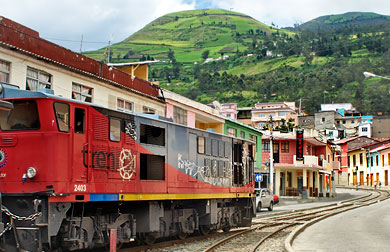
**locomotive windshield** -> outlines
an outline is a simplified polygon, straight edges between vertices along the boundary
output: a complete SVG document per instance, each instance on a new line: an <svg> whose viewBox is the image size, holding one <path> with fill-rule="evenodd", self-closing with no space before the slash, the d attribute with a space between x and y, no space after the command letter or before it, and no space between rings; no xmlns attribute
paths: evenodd
<svg viewBox="0 0 390 252"><path fill-rule="evenodd" d="M37 105L35 101L29 100L16 100L12 101L14 108L9 111L0 111L0 126L2 130L16 130L35 129L39 129L40 125L39 121Z"/></svg>

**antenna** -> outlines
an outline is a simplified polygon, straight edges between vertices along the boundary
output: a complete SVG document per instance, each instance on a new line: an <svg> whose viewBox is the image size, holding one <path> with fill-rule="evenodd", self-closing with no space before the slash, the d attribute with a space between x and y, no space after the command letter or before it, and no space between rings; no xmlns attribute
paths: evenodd
<svg viewBox="0 0 390 252"><path fill-rule="evenodd" d="M83 33L81 36L80 49L80 54L82 51L83 37Z"/></svg>

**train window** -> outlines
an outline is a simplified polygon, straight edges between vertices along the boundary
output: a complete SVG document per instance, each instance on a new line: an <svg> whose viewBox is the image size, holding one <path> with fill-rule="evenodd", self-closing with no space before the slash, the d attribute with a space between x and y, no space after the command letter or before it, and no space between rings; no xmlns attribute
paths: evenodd
<svg viewBox="0 0 390 252"><path fill-rule="evenodd" d="M221 160L219 160L218 163L218 177L224 177L224 164L225 162Z"/></svg>
<svg viewBox="0 0 390 252"><path fill-rule="evenodd" d="M29 100L21 100L19 101L12 101L14 108L9 111L4 111L6 110L0 112L0 124L2 130L16 130L35 129L39 129L40 125L39 121L37 105L35 101Z"/></svg>
<svg viewBox="0 0 390 252"><path fill-rule="evenodd" d="M164 180L165 178L165 157L163 156L154 155L146 154L140 154L140 179L143 180Z"/></svg>
<svg viewBox="0 0 390 252"><path fill-rule="evenodd" d="M57 102L54 102L54 109L57 122L58 130L62 132L69 132L69 113L70 109L69 108L69 104Z"/></svg>
<svg viewBox="0 0 390 252"><path fill-rule="evenodd" d="M204 176L206 177L210 177L211 175L211 160L209 159L204 159Z"/></svg>
<svg viewBox="0 0 390 252"><path fill-rule="evenodd" d="M225 157L228 158L231 154L231 144L228 143L230 142L225 142Z"/></svg>
<svg viewBox="0 0 390 252"><path fill-rule="evenodd" d="M165 146L165 129L163 128L158 127L149 125L141 124L140 127L140 142L143 143L157 145L161 146Z"/></svg>
<svg viewBox="0 0 390 252"><path fill-rule="evenodd" d="M121 138L121 120L116 118L110 118L110 140L112 141L119 142Z"/></svg>
<svg viewBox="0 0 390 252"><path fill-rule="evenodd" d="M200 154L204 154L205 152L205 139L204 137L200 137L199 135L198 140L198 153Z"/></svg>
<svg viewBox="0 0 390 252"><path fill-rule="evenodd" d="M218 140L214 139L212 139L212 155L214 156L218 156L219 151L218 150Z"/></svg>
<svg viewBox="0 0 390 252"><path fill-rule="evenodd" d="M224 163L224 177L230 177L231 175L229 167L229 163L230 162L226 161Z"/></svg>
<svg viewBox="0 0 390 252"><path fill-rule="evenodd" d="M206 138L206 145L205 147L206 155L211 155L212 151L211 139L210 138Z"/></svg>
<svg viewBox="0 0 390 252"><path fill-rule="evenodd" d="M83 134L84 132L84 127L85 121L84 123L85 114L85 110L80 108L75 108L75 114L74 112L75 117L74 124L74 129L75 133Z"/></svg>
<svg viewBox="0 0 390 252"><path fill-rule="evenodd" d="M224 150L225 146L224 148L224 142L223 141L219 141L219 157L224 157L224 153L225 149Z"/></svg>

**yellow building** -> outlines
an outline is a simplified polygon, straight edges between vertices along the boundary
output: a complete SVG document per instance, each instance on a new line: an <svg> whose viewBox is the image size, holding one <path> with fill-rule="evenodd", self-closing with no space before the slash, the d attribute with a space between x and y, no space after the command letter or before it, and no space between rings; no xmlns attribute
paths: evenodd
<svg viewBox="0 0 390 252"><path fill-rule="evenodd" d="M348 185L368 185L369 178L368 177L367 166L366 149L361 147L358 148L350 150L347 153L348 171Z"/></svg>

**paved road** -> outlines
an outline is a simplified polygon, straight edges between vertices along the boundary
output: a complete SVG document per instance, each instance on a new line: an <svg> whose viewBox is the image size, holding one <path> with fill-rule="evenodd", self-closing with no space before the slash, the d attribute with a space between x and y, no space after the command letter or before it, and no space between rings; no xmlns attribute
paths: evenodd
<svg viewBox="0 0 390 252"><path fill-rule="evenodd" d="M319 198L315 200L288 200L281 198L280 203L274 206L274 212L281 212L290 210L294 210L302 208L306 208L313 207L340 201L350 199L364 195L368 194L368 191L358 190L353 190L347 189L337 188L337 196L333 198ZM269 213L265 207L262 211L257 213L258 216Z"/></svg>
<svg viewBox="0 0 390 252"><path fill-rule="evenodd" d="M315 252L329 251L334 252L343 251L390 251L390 200L388 200L369 206L360 208L330 217L311 226L297 237L293 244L293 248L298 252L317 251Z"/></svg>

